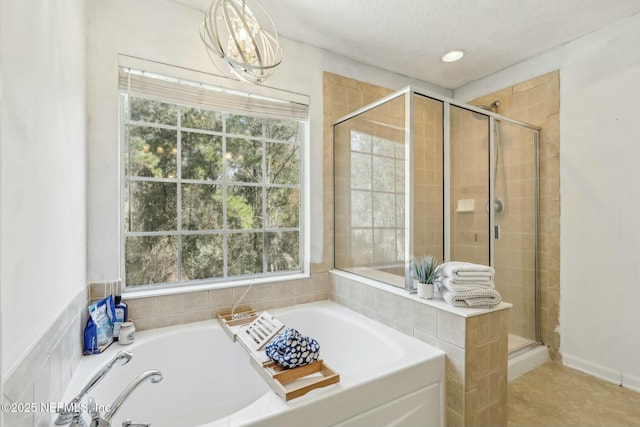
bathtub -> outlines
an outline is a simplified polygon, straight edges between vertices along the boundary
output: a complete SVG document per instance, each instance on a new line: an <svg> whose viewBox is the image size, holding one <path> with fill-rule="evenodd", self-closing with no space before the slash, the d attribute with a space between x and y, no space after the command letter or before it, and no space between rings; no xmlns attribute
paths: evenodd
<svg viewBox="0 0 640 427"><path fill-rule="evenodd" d="M92 376L120 350L126 349L134 354L132 360L124 366L117 365L89 394L101 405L110 405L131 380L144 371L158 368L165 378L158 384L143 383L133 393L112 420L112 426L119 427L124 419L151 422L152 427L291 426L419 426L444 426L444 352L434 347L400 333L330 301L322 301L269 311L286 325L317 339L320 344L320 354L325 363L340 374L340 383L311 391L302 397L285 402L273 392L252 366L248 355L239 343L232 342L216 320L212 320L140 332L130 346L113 345L102 354L82 358L65 393L64 403L73 398Z"/></svg>

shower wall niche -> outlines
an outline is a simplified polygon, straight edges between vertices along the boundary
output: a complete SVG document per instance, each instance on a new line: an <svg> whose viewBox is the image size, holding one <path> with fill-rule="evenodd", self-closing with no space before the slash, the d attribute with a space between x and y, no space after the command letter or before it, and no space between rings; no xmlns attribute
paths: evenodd
<svg viewBox="0 0 640 427"><path fill-rule="evenodd" d="M505 300L513 303L511 330L518 335L510 344L513 349L539 341L536 276L537 151L539 128L497 114L489 110L459 103L409 86L348 115L334 124L335 267L413 292L412 258L430 254L443 261L457 260L492 265L496 270L496 286Z"/></svg>

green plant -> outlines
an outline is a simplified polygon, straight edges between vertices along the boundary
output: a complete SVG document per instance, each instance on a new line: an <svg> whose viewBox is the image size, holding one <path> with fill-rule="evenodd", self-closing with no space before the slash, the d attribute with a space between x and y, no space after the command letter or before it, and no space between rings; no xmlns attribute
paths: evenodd
<svg viewBox="0 0 640 427"><path fill-rule="evenodd" d="M441 265L434 256L428 255L414 261L414 266L416 275L416 279L421 283L432 284L439 275Z"/></svg>

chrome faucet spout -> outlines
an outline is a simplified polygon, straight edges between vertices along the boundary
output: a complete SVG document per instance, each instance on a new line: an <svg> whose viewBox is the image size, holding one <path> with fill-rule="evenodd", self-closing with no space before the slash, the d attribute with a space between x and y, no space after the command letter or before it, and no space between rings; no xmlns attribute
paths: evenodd
<svg viewBox="0 0 640 427"><path fill-rule="evenodd" d="M164 378L159 370L150 370L143 373L136 378L120 393L102 419L98 420L97 427L109 427L111 419L131 394L139 385L148 380L153 383L158 383Z"/></svg>
<svg viewBox="0 0 640 427"><path fill-rule="evenodd" d="M132 359L133 354L127 351L119 351L113 359L103 366L100 370L70 402L65 406L65 410L61 411L60 412L55 422L56 425L60 425L69 424L73 419L77 412L74 408L80 404L82 400L87 394L91 390L100 382L118 361L122 365L127 364Z"/></svg>
<svg viewBox="0 0 640 427"><path fill-rule="evenodd" d="M132 353L125 351L119 351L113 359L104 366L89 382L78 395L74 400L77 398L78 402L94 387L98 384L117 362L120 362L120 365L124 365L128 363L133 357Z"/></svg>

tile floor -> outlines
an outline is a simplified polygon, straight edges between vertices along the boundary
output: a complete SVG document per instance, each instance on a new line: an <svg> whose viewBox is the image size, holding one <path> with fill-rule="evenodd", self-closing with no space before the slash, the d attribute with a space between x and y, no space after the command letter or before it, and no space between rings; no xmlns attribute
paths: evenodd
<svg viewBox="0 0 640 427"><path fill-rule="evenodd" d="M640 393L604 381L554 362L547 363L520 377L508 384L508 426L599 426L603 427L614 426L640 426Z"/></svg>

